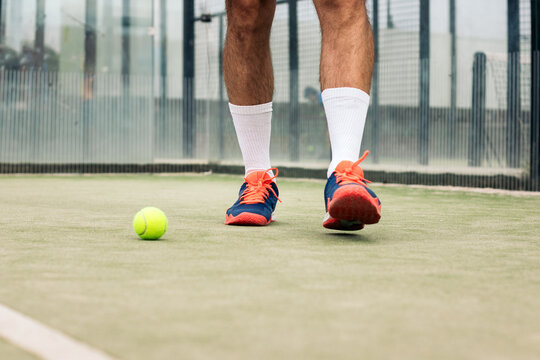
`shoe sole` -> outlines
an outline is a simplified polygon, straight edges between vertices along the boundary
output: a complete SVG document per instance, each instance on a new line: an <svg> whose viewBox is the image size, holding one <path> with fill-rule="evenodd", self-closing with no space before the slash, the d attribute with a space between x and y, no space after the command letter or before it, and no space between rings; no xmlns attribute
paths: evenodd
<svg viewBox="0 0 540 360"><path fill-rule="evenodd" d="M226 216L225 224L228 225L252 226L264 226L269 224L274 221L272 217L269 221L263 216L258 214L248 213L242 213L236 216L230 215Z"/></svg>
<svg viewBox="0 0 540 360"><path fill-rule="evenodd" d="M353 231L360 230L364 228L364 224L360 223L359 221L353 220L354 221L341 220L330 217L327 213L323 222L323 227L327 228L327 229L347 231Z"/></svg>
<svg viewBox="0 0 540 360"><path fill-rule="evenodd" d="M344 221L355 222L362 224L374 224L379 222L381 215L380 207L373 202L378 202L378 200L372 197L363 186L352 185L350 186L344 186L336 190L332 200L328 204L328 212L331 218Z"/></svg>

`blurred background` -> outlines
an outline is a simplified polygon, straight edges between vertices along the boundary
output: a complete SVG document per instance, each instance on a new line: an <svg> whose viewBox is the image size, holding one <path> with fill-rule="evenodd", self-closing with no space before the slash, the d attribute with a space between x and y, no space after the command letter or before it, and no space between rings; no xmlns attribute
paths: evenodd
<svg viewBox="0 0 540 360"><path fill-rule="evenodd" d="M228 107L220 61L227 24L222 0L0 0L0 173L133 172L204 171L242 173L241 157ZM538 0L367 0L367 5L375 36L376 58L368 118L362 147L372 152L364 164L369 180L416 184L471 186L539 190L539 130ZM286 176L324 177L331 155L319 84L320 29L313 4L307 0L278 0L271 41L276 83L272 135L272 165L282 167Z"/></svg>

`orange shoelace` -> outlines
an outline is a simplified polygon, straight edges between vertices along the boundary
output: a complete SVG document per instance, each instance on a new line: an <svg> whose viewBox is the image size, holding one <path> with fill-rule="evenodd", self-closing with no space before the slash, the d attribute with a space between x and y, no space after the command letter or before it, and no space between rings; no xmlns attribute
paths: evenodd
<svg viewBox="0 0 540 360"><path fill-rule="evenodd" d="M364 178L364 174L362 168L358 167L359 163L363 161L369 155L369 150L366 150L362 156L355 162L349 167L342 169L336 169L336 177L339 184L344 184L364 182L365 183L370 183L372 182Z"/></svg>
<svg viewBox="0 0 540 360"><path fill-rule="evenodd" d="M247 186L241 198L240 204L245 204L264 203L269 195L269 191L273 193L276 197L278 201L282 202L279 198L274 190L271 185L273 180L278 176L278 168L271 168L263 171L263 175L258 178L256 182L248 182L247 177L244 179L247 183ZM276 174L270 178L264 179L264 174L271 170Z"/></svg>

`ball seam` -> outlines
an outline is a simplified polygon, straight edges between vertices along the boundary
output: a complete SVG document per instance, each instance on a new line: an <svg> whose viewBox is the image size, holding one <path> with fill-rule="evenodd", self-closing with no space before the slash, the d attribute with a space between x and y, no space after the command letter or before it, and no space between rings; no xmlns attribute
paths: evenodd
<svg viewBox="0 0 540 360"><path fill-rule="evenodd" d="M141 215L144 221L144 231L140 234L138 235L142 236L146 233L147 229L147 222L143 212L141 212Z"/></svg>

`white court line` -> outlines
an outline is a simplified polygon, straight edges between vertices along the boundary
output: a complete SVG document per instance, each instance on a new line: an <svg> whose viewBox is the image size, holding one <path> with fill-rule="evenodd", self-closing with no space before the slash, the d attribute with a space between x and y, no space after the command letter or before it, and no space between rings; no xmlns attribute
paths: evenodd
<svg viewBox="0 0 540 360"><path fill-rule="evenodd" d="M112 360L113 358L98 350L92 348L60 332L40 323L1 304L0 305L0 336L13 344L26 351L32 353L45 360L70 360L74 359L81 360Z"/></svg>

